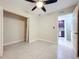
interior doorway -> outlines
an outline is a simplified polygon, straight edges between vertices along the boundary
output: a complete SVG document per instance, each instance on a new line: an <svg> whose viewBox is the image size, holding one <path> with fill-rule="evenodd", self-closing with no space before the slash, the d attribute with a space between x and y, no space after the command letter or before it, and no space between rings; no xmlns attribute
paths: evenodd
<svg viewBox="0 0 79 59"><path fill-rule="evenodd" d="M73 22L72 24L73 18L73 13L69 13L69 14L62 15L58 17L58 24L59 30L58 43L59 44L63 45L67 47L72 48L72 37L71 39L72 31L72 26Z"/></svg>

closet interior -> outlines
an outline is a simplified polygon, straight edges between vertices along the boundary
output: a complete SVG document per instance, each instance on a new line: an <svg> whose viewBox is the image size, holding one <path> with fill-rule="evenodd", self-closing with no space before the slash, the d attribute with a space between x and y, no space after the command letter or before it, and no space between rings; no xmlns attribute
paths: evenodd
<svg viewBox="0 0 79 59"><path fill-rule="evenodd" d="M18 43L23 41L26 42L27 41L26 37L27 39L27 17L24 17L20 15L14 14L16 13L9 12L4 10L3 13L3 45L4 47L12 44Z"/></svg>

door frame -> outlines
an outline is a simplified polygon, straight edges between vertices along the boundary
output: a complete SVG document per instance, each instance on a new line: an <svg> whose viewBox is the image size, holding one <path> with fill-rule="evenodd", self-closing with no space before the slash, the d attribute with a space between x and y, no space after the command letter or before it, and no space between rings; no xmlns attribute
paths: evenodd
<svg viewBox="0 0 79 59"><path fill-rule="evenodd" d="M77 38L78 36L78 41L77 45L78 49L78 53L77 54L79 58L79 8L78 10L78 34Z"/></svg>
<svg viewBox="0 0 79 59"><path fill-rule="evenodd" d="M0 7L0 56L3 56L3 9L4 8Z"/></svg>

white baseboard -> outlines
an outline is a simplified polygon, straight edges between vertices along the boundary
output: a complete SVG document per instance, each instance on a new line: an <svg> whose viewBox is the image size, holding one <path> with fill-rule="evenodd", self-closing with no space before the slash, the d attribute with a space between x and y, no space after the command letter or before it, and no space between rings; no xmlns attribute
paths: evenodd
<svg viewBox="0 0 79 59"><path fill-rule="evenodd" d="M59 44L57 42L51 41L44 39L38 39L44 41L55 44Z"/></svg>
<svg viewBox="0 0 79 59"><path fill-rule="evenodd" d="M4 43L4 46L6 46L18 43L23 41L25 40L16 40L18 41L7 42L9 43Z"/></svg>
<svg viewBox="0 0 79 59"><path fill-rule="evenodd" d="M30 39L29 42L30 43L37 41L39 39Z"/></svg>
<svg viewBox="0 0 79 59"><path fill-rule="evenodd" d="M33 40L29 40L29 44L30 43L34 42L38 40L44 41L55 44L59 44L56 42L51 41L44 39L31 39Z"/></svg>

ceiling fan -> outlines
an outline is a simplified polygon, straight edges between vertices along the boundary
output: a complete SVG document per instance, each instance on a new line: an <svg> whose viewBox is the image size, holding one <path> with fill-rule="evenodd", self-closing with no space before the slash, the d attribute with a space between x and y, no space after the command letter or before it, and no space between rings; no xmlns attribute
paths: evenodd
<svg viewBox="0 0 79 59"><path fill-rule="evenodd" d="M45 5L57 2L57 0L45 0L47 1L40 0L36 1L32 0L25 0L29 2L36 3L36 6L32 8L32 12L33 11L37 8L41 8L45 13L46 11L46 10L44 6Z"/></svg>

